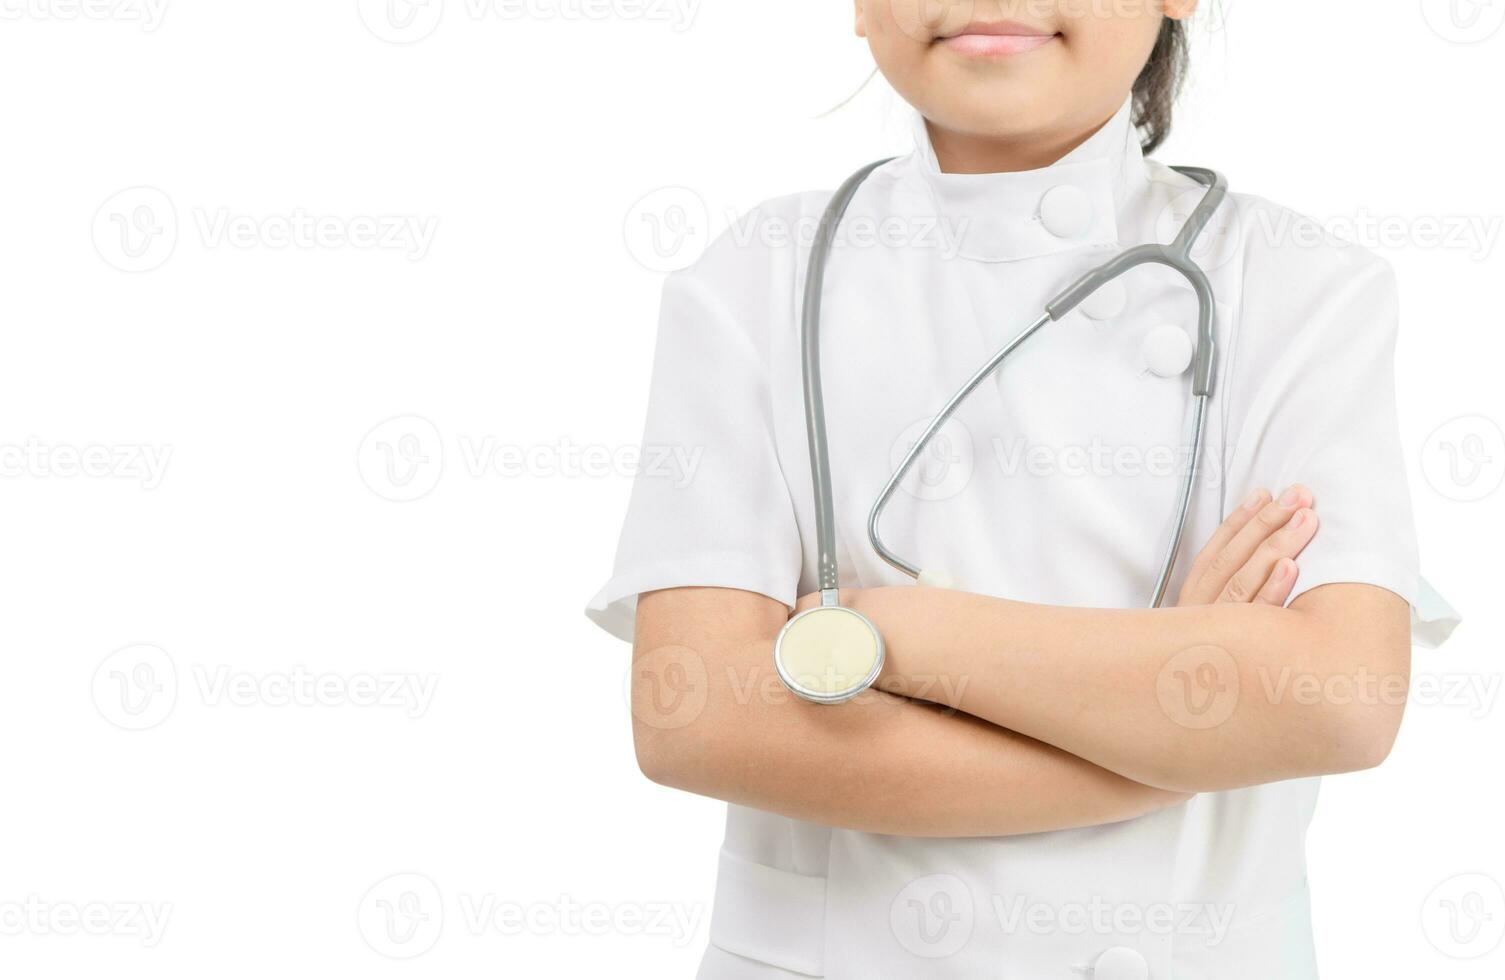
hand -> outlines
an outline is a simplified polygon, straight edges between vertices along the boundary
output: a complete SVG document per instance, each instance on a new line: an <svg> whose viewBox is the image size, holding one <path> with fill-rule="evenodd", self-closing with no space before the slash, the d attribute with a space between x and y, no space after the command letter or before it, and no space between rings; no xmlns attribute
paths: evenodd
<svg viewBox="0 0 1505 980"><path fill-rule="evenodd" d="M1267 490L1257 489L1224 521L1198 555L1178 597L1177 606L1230 602L1282 606L1290 596L1299 573L1295 560L1318 531L1318 522L1310 489L1296 484L1274 501Z"/></svg>
<svg viewBox="0 0 1505 980"><path fill-rule="evenodd" d="M1256 490L1224 521L1198 555L1175 603L1179 606L1214 604L1220 602L1283 605L1293 590L1299 572L1295 560L1314 537L1319 525L1310 489L1295 484L1276 501L1266 489ZM819 591L798 598L795 614L820 605ZM855 598L856 589L842 589L841 600L844 605Z"/></svg>

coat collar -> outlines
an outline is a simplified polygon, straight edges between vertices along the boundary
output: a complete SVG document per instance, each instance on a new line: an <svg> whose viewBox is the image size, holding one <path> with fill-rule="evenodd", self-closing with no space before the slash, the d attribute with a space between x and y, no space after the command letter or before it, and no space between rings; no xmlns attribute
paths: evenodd
<svg viewBox="0 0 1505 980"><path fill-rule="evenodd" d="M1128 100L1106 124L1081 145L1051 166L1032 171L975 175L942 173L922 117L914 115L915 152L910 159L911 172L922 192L912 201L916 207L935 216L955 255L981 262L1009 262L1094 246L1120 245L1119 214L1149 181L1132 115L1132 104Z"/></svg>

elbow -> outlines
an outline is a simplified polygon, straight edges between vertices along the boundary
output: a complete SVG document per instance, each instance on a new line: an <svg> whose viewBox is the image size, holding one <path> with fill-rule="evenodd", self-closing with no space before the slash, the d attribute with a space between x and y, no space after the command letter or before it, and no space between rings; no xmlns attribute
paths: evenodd
<svg viewBox="0 0 1505 980"><path fill-rule="evenodd" d="M1404 708L1404 704L1369 703L1352 706L1349 710L1334 711L1334 730L1329 741L1332 755L1324 769L1330 774L1364 771L1378 767L1388 759L1400 729Z"/></svg>
<svg viewBox="0 0 1505 980"><path fill-rule="evenodd" d="M655 784L677 789L688 789L698 781L695 774L699 767L685 745L686 739L653 728L640 722L635 722L633 732L636 763L641 774Z"/></svg>
<svg viewBox="0 0 1505 980"><path fill-rule="evenodd" d="M670 656L664 663L652 662L658 654L635 652L629 694L634 755L640 773L653 783L674 788L687 788L698 765L694 751L695 742L702 740L707 703L703 666L696 672L679 658Z"/></svg>
<svg viewBox="0 0 1505 980"><path fill-rule="evenodd" d="M701 784L700 774L703 768L685 744L686 739L663 732L659 732L641 724L635 724L632 734L632 749L637 757L638 770L651 783L692 792Z"/></svg>
<svg viewBox="0 0 1505 980"><path fill-rule="evenodd" d="M1277 766L1279 779L1343 774L1373 769L1387 761L1399 733L1407 700L1408 678L1404 673L1376 674L1360 670L1326 686L1327 696L1298 710L1299 714L1287 715L1290 727L1283 741L1288 748Z"/></svg>
<svg viewBox="0 0 1505 980"><path fill-rule="evenodd" d="M698 726L672 730L657 729L640 721L634 721L634 749L637 766L642 775L655 784L696 794L723 798L724 783L736 767L737 746L730 733L717 734Z"/></svg>
<svg viewBox="0 0 1505 980"><path fill-rule="evenodd" d="M670 661L667 668L659 664L634 668L629 694L634 755L640 774L655 784L720 799L750 773L766 768L766 748L758 733L765 730L758 698L744 699L738 691L717 683L714 673L696 660Z"/></svg>
<svg viewBox="0 0 1505 980"><path fill-rule="evenodd" d="M662 746L659 739L643 732L642 726L634 724L634 748L636 763L641 774L651 782L661 785L671 785L676 778L676 764L672 757Z"/></svg>
<svg viewBox="0 0 1505 980"><path fill-rule="evenodd" d="M1377 670L1363 665L1354 667L1340 683L1329 685L1333 693L1326 707L1328 725L1326 743L1332 753L1324 770L1328 773L1356 772L1376 768L1389 757L1401 727L1409 692L1410 670L1409 628L1403 634L1382 645L1367 647L1346 661L1351 664L1380 664Z"/></svg>
<svg viewBox="0 0 1505 980"><path fill-rule="evenodd" d="M635 760L641 774L653 783L690 792L703 793L728 752L735 731L727 726L703 694L698 698L679 692L667 698L662 690L650 684L632 684L632 731Z"/></svg>
<svg viewBox="0 0 1505 980"><path fill-rule="evenodd" d="M1408 701L1412 650L1409 606L1399 597L1371 586L1327 586L1314 592L1315 607L1304 612L1315 631L1306 659L1312 666L1310 678L1296 679L1289 685L1270 685L1266 691L1284 691L1284 706L1313 720L1305 724L1288 715L1310 740L1301 775L1326 775L1374 769L1386 761L1395 743ZM1323 591L1335 590L1324 600Z"/></svg>
<svg viewBox="0 0 1505 980"><path fill-rule="evenodd" d="M1280 781L1371 770L1385 763L1391 752L1402 724L1408 687L1405 672L1369 676L1370 680L1351 685L1346 675L1341 682L1323 686L1326 693L1295 697L1282 701L1269 721L1250 729L1248 744L1218 743L1204 752L1171 752L1155 764L1132 774L1136 780L1172 793L1218 792Z"/></svg>

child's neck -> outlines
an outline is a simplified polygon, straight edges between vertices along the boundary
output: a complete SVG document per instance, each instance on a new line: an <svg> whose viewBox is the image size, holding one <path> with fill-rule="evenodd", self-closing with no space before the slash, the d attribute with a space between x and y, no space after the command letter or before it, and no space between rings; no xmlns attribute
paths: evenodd
<svg viewBox="0 0 1505 980"><path fill-rule="evenodd" d="M1100 123L1083 132L1071 134L1034 134L1018 137L994 137L974 135L945 129L927 119L925 123L941 172L955 174L980 174L1020 172L1045 168L1057 162L1085 142L1107 123Z"/></svg>

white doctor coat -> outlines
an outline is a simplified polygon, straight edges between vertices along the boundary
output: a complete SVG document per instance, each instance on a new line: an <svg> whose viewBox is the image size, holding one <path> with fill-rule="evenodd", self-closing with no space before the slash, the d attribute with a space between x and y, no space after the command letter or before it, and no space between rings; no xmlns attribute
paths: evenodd
<svg viewBox="0 0 1505 980"><path fill-rule="evenodd" d="M995 977L1033 980L1315 977L1303 843L1319 786L1316 778L1198 796L1182 806L1112 826L994 839L908 839L833 829L731 805L702 979ZM1126 105L1103 129L1053 167L994 176L941 174L921 123L915 151L872 173L849 208L826 278L822 345L842 587L906 584L867 544L866 514L897 460L957 386L1073 279L1128 245L1170 240L1202 195L1200 185L1143 156ZM1031 340L965 405L885 515L886 542L925 569L943 569L959 588L1028 602L1101 607L1143 606L1154 585L1185 456L1196 301L1176 274L1152 266L1134 272ZM1323 526L1301 559L1297 593L1331 582L1371 583L1407 598L1421 640L1445 637L1450 615L1422 586L1395 409L1392 361L1397 325L1396 289L1388 264L1361 248L1314 236L1311 222L1257 197L1233 193L1194 252L1217 291L1217 383L1173 597L1196 549L1252 487L1311 486ZM798 320L809 243L828 192L768 201L724 234L692 269L670 276L665 287L645 446L702 451L694 475L638 477L612 577L587 609L602 626L627 640L638 593L688 585L756 591L790 605L816 585L812 494L802 404Z"/></svg>

